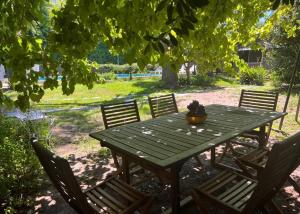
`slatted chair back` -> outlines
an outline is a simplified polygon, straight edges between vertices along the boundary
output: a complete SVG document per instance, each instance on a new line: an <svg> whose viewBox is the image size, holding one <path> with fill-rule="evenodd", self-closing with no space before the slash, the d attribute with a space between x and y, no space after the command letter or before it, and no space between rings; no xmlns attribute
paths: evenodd
<svg viewBox="0 0 300 214"><path fill-rule="evenodd" d="M152 117L154 118L162 116L167 114L176 113L178 112L178 110L174 94L172 93L170 94L164 95L156 97L150 97L149 95L148 99L150 107Z"/></svg>
<svg viewBox="0 0 300 214"><path fill-rule="evenodd" d="M288 178L289 174L295 169L295 164L298 162L300 154L300 132L297 133L284 141L280 143L274 144L270 153L264 170L259 174L258 179L258 183L248 203L245 207L244 212L247 213L251 213L255 208L263 206L266 202L270 200L279 190L283 185Z"/></svg>
<svg viewBox="0 0 300 214"><path fill-rule="evenodd" d="M60 193L66 202L70 204L71 207L80 213L94 213L93 209L91 208L86 199L86 198L82 192L80 186L79 186L67 160L57 156L41 145L37 141L37 139L31 139L31 143L40 162L53 184Z"/></svg>
<svg viewBox="0 0 300 214"><path fill-rule="evenodd" d="M105 104L101 105L101 109L104 125L106 129L122 125L131 123L138 122L140 121L140 117L139 114L136 100L131 100L133 101L128 101L120 103L112 104Z"/></svg>
<svg viewBox="0 0 300 214"><path fill-rule="evenodd" d="M279 96L278 92L260 91L246 90L242 89L239 104L238 106L241 107L247 107L251 108L267 110L271 111L275 111L277 106L278 96Z"/></svg>

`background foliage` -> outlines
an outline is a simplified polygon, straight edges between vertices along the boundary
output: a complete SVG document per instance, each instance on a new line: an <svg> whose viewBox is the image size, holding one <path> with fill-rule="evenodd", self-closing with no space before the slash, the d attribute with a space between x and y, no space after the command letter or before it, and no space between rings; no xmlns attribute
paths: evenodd
<svg viewBox="0 0 300 214"><path fill-rule="evenodd" d="M0 63L12 71L11 83L14 90L18 92L17 100L12 101L0 91L0 105L15 105L23 110L28 109L31 101L38 102L44 94L44 89L53 89L59 86L57 67L62 67L62 78L61 83L63 93L67 95L73 93L76 84L82 84L92 89L94 83L98 81L98 76L93 70L94 65L89 62L87 57L101 41L107 46L112 53L122 55L127 63L131 64L136 62L141 69L150 64L170 65L173 71L177 71L180 65L188 61L194 61L207 70L212 70L217 67L221 67L228 71L232 70L232 61L238 66L242 63L237 54L237 44L248 46L255 43L257 37L268 35L273 25L280 19L280 15L291 7L285 5L294 1L287 0L258 0L244 1L234 0L230 1L210 0L167 0L105 1L71 0L61 1L60 5L50 6L47 0L39 0L31 1L19 0L15 1L3 0L0 4ZM258 26L259 20L265 17L266 11L275 10L266 21L265 26ZM32 66L36 63L43 65L43 72L33 72ZM46 80L43 85L38 84L39 76L45 76Z"/></svg>
<svg viewBox="0 0 300 214"><path fill-rule="evenodd" d="M291 79L292 74L294 69L297 52L300 52L300 1L296 1L293 9L289 12L282 16L282 21L288 21L289 25L293 26L290 31L286 31L280 24L276 25L272 31L270 39L270 43L272 48L268 54L268 62L271 68L272 72L272 78L274 81L275 85L279 86L283 83L289 84ZM300 62L297 67L298 73L296 76L296 83L300 84L300 73L299 75L300 67Z"/></svg>
<svg viewBox="0 0 300 214"><path fill-rule="evenodd" d="M0 164L0 202L1 200L0 209L1 213L5 211L9 213L13 213L17 210L32 205L33 198L30 198L36 190L40 182L39 178L41 173L41 167L31 146L29 141L31 133L38 133L41 138L45 137L48 131L47 123L44 121L30 123L23 122L17 119L3 117L5 116L0 115Z"/></svg>

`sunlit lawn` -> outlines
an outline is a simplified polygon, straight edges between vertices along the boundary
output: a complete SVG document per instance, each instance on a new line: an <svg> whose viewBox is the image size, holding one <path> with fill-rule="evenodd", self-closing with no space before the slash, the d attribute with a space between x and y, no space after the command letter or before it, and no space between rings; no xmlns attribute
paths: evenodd
<svg viewBox="0 0 300 214"><path fill-rule="evenodd" d="M91 139L88 135L90 132L103 129L102 120L100 110L100 104L107 102L113 102L120 101L131 98L136 98L139 102L139 110L142 120L151 119L149 107L146 97L151 94L165 93L174 92L179 94L186 93L209 92L215 90L219 90L228 89L223 93L230 93L234 94L238 97L242 88L256 90L272 90L275 88L268 82L263 86L250 86L240 85L235 81L231 79L222 77L218 77L212 87L202 87L198 86L184 87L174 90L168 90L163 88L158 78L127 81L120 80L94 85L93 89L89 90L84 86L80 85L76 86L75 92L71 96L62 95L61 88L54 89L53 91L47 90L42 100L38 103L33 105L34 109L56 109L61 110L47 115L55 118L55 134L59 134L57 141L64 141L64 143L72 142L73 143L78 143L78 149L97 148L98 142ZM283 131L289 134L293 133L300 129L300 124L295 121L295 114L297 102L296 94L292 94L288 110L289 114L286 116ZM284 93L281 92L281 101L278 106L277 110L281 111L283 107ZM272 135L279 139L285 138L282 133L272 132ZM273 128L277 129L279 127L276 121ZM75 110L72 108L83 108L87 109ZM14 97L14 92L10 94Z"/></svg>

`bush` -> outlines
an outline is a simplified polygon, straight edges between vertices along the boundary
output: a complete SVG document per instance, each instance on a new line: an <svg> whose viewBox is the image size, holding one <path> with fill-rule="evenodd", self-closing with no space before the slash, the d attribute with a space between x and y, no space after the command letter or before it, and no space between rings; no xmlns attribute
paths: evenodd
<svg viewBox="0 0 300 214"><path fill-rule="evenodd" d="M138 67L137 64L128 65L128 64L121 65L113 64L101 64L97 70L97 72L102 73L116 73L114 74L121 73L139 73L141 72Z"/></svg>
<svg viewBox="0 0 300 214"><path fill-rule="evenodd" d="M267 73L265 69L261 67L257 67L253 68L245 68L240 70L239 73L239 79L241 84L254 85L263 85L266 79Z"/></svg>
<svg viewBox="0 0 300 214"><path fill-rule="evenodd" d="M105 81L106 80L113 80L117 79L117 75L115 73L111 72L106 72L108 73L103 73L99 74L100 80L101 78L104 79L104 83Z"/></svg>
<svg viewBox="0 0 300 214"><path fill-rule="evenodd" d="M30 196L36 191L39 184L38 178L41 173L41 168L38 160L30 144L30 136L33 131L38 131L41 137L47 135L48 131L42 127L49 126L42 122L43 121L34 124L22 122L17 119L3 117L5 116L0 115L0 180L0 201L5 202L0 204L0 212L8 212L16 210L21 210L31 205L32 200Z"/></svg>
<svg viewBox="0 0 300 214"><path fill-rule="evenodd" d="M214 78L209 76L207 73L199 72L200 73L195 74L197 75L191 76L191 83L192 85L201 86L208 86L213 85L214 79Z"/></svg>

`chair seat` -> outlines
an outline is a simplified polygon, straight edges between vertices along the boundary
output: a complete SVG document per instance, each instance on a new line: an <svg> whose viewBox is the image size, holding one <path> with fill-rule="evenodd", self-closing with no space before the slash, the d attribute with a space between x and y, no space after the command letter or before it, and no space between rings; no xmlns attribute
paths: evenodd
<svg viewBox="0 0 300 214"><path fill-rule="evenodd" d="M245 164L255 168L259 168L264 167L267 161L267 156L269 152L266 148L262 148L260 149L256 149L240 158L239 159L241 162Z"/></svg>
<svg viewBox="0 0 300 214"><path fill-rule="evenodd" d="M219 201L224 206L234 211L241 212L247 203L253 191L257 184L256 181L236 173L227 171L223 171L215 177L204 183L195 189L198 194L202 194L211 199Z"/></svg>
<svg viewBox="0 0 300 214"><path fill-rule="evenodd" d="M142 205L146 203L149 197L136 190L124 182L114 177L111 177L100 184L96 186L86 190L84 193L87 198L88 202L94 210L98 213L130 213L132 212Z"/></svg>

